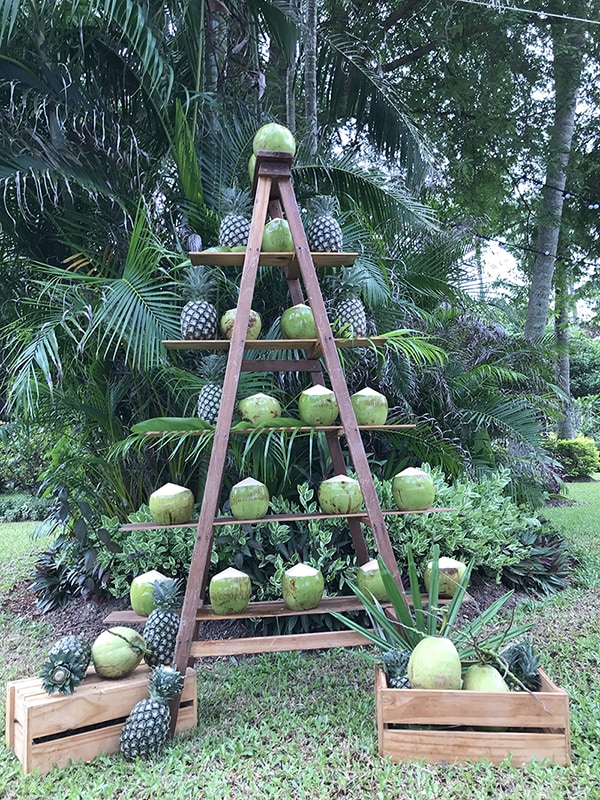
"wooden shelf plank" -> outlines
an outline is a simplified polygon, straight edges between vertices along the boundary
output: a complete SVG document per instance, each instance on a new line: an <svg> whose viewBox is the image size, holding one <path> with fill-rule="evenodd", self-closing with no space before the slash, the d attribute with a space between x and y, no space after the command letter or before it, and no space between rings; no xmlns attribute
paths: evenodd
<svg viewBox="0 0 600 800"><path fill-rule="evenodd" d="M213 522L213 526L221 526L229 524L252 524L278 522L283 523L299 520L318 520L332 518L338 518L357 519L365 524L369 524L366 511L359 511L354 513L342 514L310 513L304 514L279 514L267 515L261 518L240 520L232 516L216 517ZM198 520L191 520L187 522L175 525L159 525L155 523L127 523L121 526L120 531L148 530L159 528L174 528L197 527ZM446 512L452 511L455 509L443 507L433 507L420 511L382 510L383 515L395 515L418 514Z"/></svg>
<svg viewBox="0 0 600 800"><path fill-rule="evenodd" d="M340 425L330 425L328 426L301 426L297 428L292 428L285 426L271 426L259 428L231 429L229 433L247 435L262 432L270 433L283 432L298 434L307 434L315 431L334 432L339 436L344 436L344 428ZM409 429L414 429L416 424L385 424L381 425L359 425L359 430L367 432L381 430L387 430L391 431ZM185 434L195 436L210 435L214 434L214 429L205 429L182 431L149 431L144 434L150 437L159 437L176 433Z"/></svg>
<svg viewBox="0 0 600 800"><path fill-rule="evenodd" d="M217 640L198 640L191 642L190 655L195 658L261 653L266 652L278 652L300 650L326 649L337 647L363 646L370 644L369 640L355 631L338 631L240 638Z"/></svg>
<svg viewBox="0 0 600 800"><path fill-rule="evenodd" d="M210 621L230 619L249 619L285 616L325 614L334 611L341 613L363 610L363 605L357 597L344 595L324 598L315 608L300 612L291 610L284 604L283 600L250 602L243 612L234 614L216 614L213 610L211 605L204 605L196 611L196 621ZM126 609L113 612L104 619L105 624L144 624L147 618L139 615L131 609ZM424 607L427 603L429 597L425 594L421 594L421 601ZM451 601L440 598L440 604L446 604ZM383 601L382 608L389 608L390 604ZM407 595L408 603L412 606L412 597Z"/></svg>
<svg viewBox="0 0 600 800"><path fill-rule="evenodd" d="M245 341L245 350L267 351L288 350L319 351L319 339L257 339ZM230 339L211 339L209 340L163 340L162 344L168 350L227 350L230 346ZM380 346L384 345L387 341L387 336L374 336L372 337L340 338L335 339L336 346L341 349Z"/></svg>
<svg viewBox="0 0 600 800"><path fill-rule="evenodd" d="M225 253L200 251L188 253L193 265L211 265L223 267L243 267L246 252L225 252ZM317 253L311 253L314 266L322 268L344 266L352 266L359 253L349 252ZM297 263L295 252L261 252L258 266L275 266L294 270Z"/></svg>

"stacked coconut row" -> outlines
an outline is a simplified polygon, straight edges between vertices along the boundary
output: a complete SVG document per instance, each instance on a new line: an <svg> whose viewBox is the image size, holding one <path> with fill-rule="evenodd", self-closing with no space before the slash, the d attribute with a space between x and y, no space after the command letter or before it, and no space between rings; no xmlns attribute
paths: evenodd
<svg viewBox="0 0 600 800"><path fill-rule="evenodd" d="M283 574L281 589L284 602L290 610L301 611L313 608L320 603L324 590L324 580L321 572L306 564L295 564ZM228 568L212 578L209 587L209 596L214 613L220 615L238 614L245 610L251 595L250 577L234 568ZM426 510L432 506L435 496L435 488L431 475L422 469L407 468L395 476L392 482L393 495L399 510L411 512ZM149 507L156 524L183 524L189 521L194 508L194 498L190 489L172 484L167 484L150 496ZM358 512L363 504L363 497L358 481L346 475L339 475L321 482L318 489L318 499L323 513L341 515ZM232 486L229 501L234 518L240 520L262 519L267 513L271 501L267 486L252 478L248 478ZM373 561L359 569L359 588L365 579L369 583L378 562Z"/></svg>
<svg viewBox="0 0 600 800"><path fill-rule="evenodd" d="M392 481L392 491L398 510L406 512L425 511L431 507L435 498L435 487L431 475L420 468L407 468L395 475ZM154 522L158 525L182 525L191 521L194 505L194 495L188 488L168 482L150 495L149 506ZM321 481L317 491L320 507L324 513L340 515L357 513L363 505L363 496L358 480L343 474ZM270 502L270 494L266 485L252 478L247 478L233 485L229 495L229 502L233 517L238 520L254 520L264 518L268 511Z"/></svg>

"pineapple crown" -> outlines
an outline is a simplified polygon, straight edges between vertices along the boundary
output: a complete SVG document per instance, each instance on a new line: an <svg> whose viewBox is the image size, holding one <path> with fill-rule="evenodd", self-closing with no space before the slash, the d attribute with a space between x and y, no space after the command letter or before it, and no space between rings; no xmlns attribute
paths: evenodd
<svg viewBox="0 0 600 800"><path fill-rule="evenodd" d="M193 265L185 269L183 286L186 297L190 300L205 300L210 303L214 298L216 291L217 282L215 268L202 265Z"/></svg>
<svg viewBox="0 0 600 800"><path fill-rule="evenodd" d="M213 383L222 384L227 366L227 356L220 354L208 354L202 360L199 369L199 376L207 383Z"/></svg>
<svg viewBox="0 0 600 800"><path fill-rule="evenodd" d="M354 297L360 297L365 280L365 275L363 270L360 266L354 265L351 267L341 269L329 278L328 285L332 298L337 301Z"/></svg>
<svg viewBox="0 0 600 800"><path fill-rule="evenodd" d="M340 213L340 206L337 197L330 195L319 195L312 199L310 203L310 208L313 218L321 216L334 216Z"/></svg>
<svg viewBox="0 0 600 800"><path fill-rule="evenodd" d="M231 187L223 190L221 194L221 212L225 215L230 214L249 215L251 192L249 189L240 189L236 187Z"/></svg>
<svg viewBox="0 0 600 800"><path fill-rule="evenodd" d="M172 667L160 665L154 668L151 673L148 680L149 693L150 699L156 702L165 704L182 691L184 683L183 677L177 670Z"/></svg>
<svg viewBox="0 0 600 800"><path fill-rule="evenodd" d="M541 665L537 655L535 654L532 641L530 637L521 637L507 644L499 653L500 658L507 667L510 672L514 675L528 688L534 690L538 689L540 685L539 670Z"/></svg>
<svg viewBox="0 0 600 800"><path fill-rule="evenodd" d="M180 600L181 581L170 578L166 580L158 580L153 583L153 601L155 610L162 611L169 611L173 610Z"/></svg>
<svg viewBox="0 0 600 800"><path fill-rule="evenodd" d="M61 694L70 694L84 680L91 656L91 648L88 642L77 636L71 635L62 638L52 646L45 661L41 664L38 674L41 680L43 689L51 695L57 692Z"/></svg>

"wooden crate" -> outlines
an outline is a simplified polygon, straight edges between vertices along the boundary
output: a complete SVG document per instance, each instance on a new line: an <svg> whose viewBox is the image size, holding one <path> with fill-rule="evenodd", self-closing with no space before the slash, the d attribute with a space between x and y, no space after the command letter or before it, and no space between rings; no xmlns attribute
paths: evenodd
<svg viewBox="0 0 600 800"><path fill-rule="evenodd" d="M101 679L90 669L86 678L71 695L49 695L42 689L40 679L33 678L7 682L6 711L6 743L21 763L24 775L36 769L43 774L55 766L66 766L69 762L81 760L86 762L101 754L119 753L119 739L123 724L135 704L148 696L148 667L140 665L132 674L120 680ZM188 667L185 680L176 732L194 728L197 723L197 688L195 671Z"/></svg>
<svg viewBox="0 0 600 800"><path fill-rule="evenodd" d="M513 765L523 765L534 759L565 765L570 763L569 699L567 693L553 683L542 670L542 690L531 694L526 692L496 693L490 692L395 689L388 688L384 671L376 668L375 687L379 754L397 762L423 760L431 764L475 761L485 759L498 764L510 755ZM507 728L501 731L481 730L487 726L497 726Z"/></svg>

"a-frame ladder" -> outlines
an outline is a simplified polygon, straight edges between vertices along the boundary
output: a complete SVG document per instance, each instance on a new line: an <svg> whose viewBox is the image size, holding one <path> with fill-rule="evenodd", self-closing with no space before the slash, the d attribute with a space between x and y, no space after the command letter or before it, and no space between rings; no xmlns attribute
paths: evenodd
<svg viewBox="0 0 600 800"><path fill-rule="evenodd" d="M181 617L174 659L176 669L185 674L196 629L198 609L203 606L214 535L214 521L217 513L240 374L245 369L307 370L314 383L324 383L324 378L319 357L325 362L330 383L336 398L347 446L363 496L365 509L361 520L371 526L377 549L404 594L402 583L350 398L337 347L327 315L315 268L300 215L291 180L291 155L261 151L257 155L253 214L241 279L238 302L223 385L223 393L215 432ZM295 257L285 269L292 305L305 302L301 279L315 320L318 338L317 352L307 352L305 361L278 359L276 365L262 361L244 361L244 351L253 347L245 340L261 254L261 245L267 214L276 219L285 213L294 243ZM359 518L349 518L348 522L359 563L365 563L369 558ZM347 472L338 434L329 430L326 434L334 468L338 474ZM172 705L172 728L176 721L178 706L176 700ZM278 649L271 640L268 649Z"/></svg>

